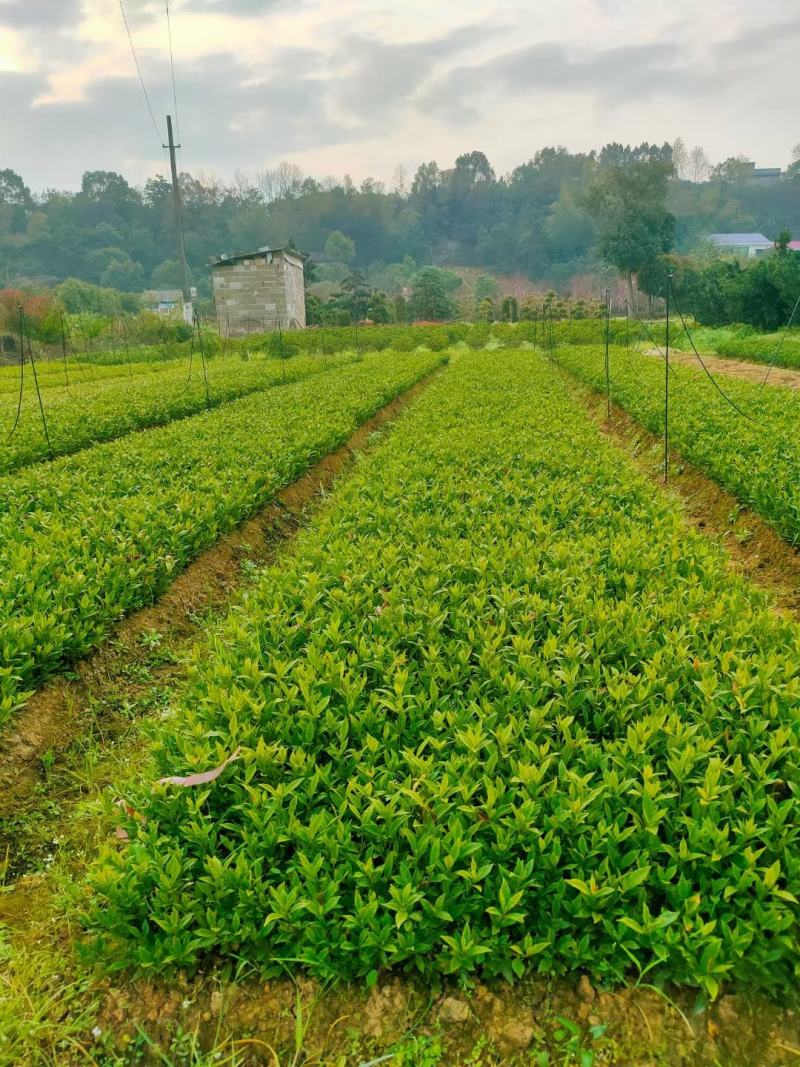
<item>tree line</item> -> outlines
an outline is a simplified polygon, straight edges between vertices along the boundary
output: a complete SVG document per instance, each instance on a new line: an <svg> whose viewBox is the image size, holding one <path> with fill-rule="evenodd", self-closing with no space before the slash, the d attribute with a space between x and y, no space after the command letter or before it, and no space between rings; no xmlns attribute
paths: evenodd
<svg viewBox="0 0 800 1067"><path fill-rule="evenodd" d="M483 151L466 152L448 170L431 161L420 166L412 179L399 168L390 187L369 178L356 187L350 179L317 181L289 164L261 173L253 183L240 175L229 185L203 174L181 176L188 256L198 288L207 293L207 260L221 252L290 243L314 256L318 280L330 283L329 297L356 270L371 289L398 295L427 264L473 266L497 273L518 273L566 289L575 276L592 272L610 261L631 281L644 264L668 252L689 253L712 231L758 230L775 239L785 228L800 234L800 151L780 183L754 184L743 161L732 159L712 168L701 149L689 151L679 142L673 145L607 145L598 152L574 153L562 147L545 147L508 175L498 176ZM20 175L5 169L0 172L0 276L8 284L27 279L53 284L69 277L130 293L179 285L170 184L159 174L138 189L114 171L88 171L78 191L50 190L34 194ZM620 204L631 203L633 210L619 211Z"/></svg>

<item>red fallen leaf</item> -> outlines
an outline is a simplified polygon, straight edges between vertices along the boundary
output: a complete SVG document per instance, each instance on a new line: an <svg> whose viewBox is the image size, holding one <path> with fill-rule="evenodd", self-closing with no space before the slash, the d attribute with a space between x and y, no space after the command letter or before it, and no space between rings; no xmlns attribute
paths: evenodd
<svg viewBox="0 0 800 1067"><path fill-rule="evenodd" d="M144 818L136 810L129 805L121 798L117 798L114 803L124 811L126 815L132 818L141 820ZM115 827L115 836L118 840L128 842L130 838L129 832L121 826Z"/></svg>
<svg viewBox="0 0 800 1067"><path fill-rule="evenodd" d="M217 779L227 767L231 763L240 757L241 749L237 748L224 762L212 770L196 773L185 777L177 776L170 776L159 779L157 784L167 784L188 787L207 784Z"/></svg>
<svg viewBox="0 0 800 1067"><path fill-rule="evenodd" d="M114 803L118 807L122 808L129 817L141 819L142 817L139 813L122 799L118 798Z"/></svg>

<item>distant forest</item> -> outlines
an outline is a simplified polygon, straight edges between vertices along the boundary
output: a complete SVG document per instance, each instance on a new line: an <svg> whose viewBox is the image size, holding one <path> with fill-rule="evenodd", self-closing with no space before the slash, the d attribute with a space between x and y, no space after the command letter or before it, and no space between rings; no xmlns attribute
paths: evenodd
<svg viewBox="0 0 800 1067"><path fill-rule="evenodd" d="M712 169L699 148L690 153L677 141L675 145L607 146L598 152L574 154L561 147L544 149L506 176L498 176L482 151L461 155L450 170L432 162L421 165L413 177L398 168L390 188L368 178L357 188L349 178L319 182L289 163L259 174L253 183L240 175L229 185L207 176L182 175L187 254L199 288L207 293L207 261L221 252L289 242L315 257L317 280L337 283L344 267L364 271L372 284L392 293L421 264L473 266L497 273L518 273L564 290L575 276L592 273L598 266L596 215L590 210L591 188L605 169L659 158L670 170L666 207L676 220L670 242L676 252L691 252L713 231L760 231L774 239L785 229L800 235L800 163L795 162L779 182L754 182L742 159L731 159ZM78 192L51 190L35 195L13 170L0 170L0 284L56 282L70 277L133 292L179 284L170 183L161 175L137 189L116 172L87 171Z"/></svg>

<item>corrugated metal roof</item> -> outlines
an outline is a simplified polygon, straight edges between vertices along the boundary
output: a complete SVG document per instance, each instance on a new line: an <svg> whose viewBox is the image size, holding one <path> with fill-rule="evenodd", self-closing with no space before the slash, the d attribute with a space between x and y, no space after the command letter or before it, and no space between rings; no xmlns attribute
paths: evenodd
<svg viewBox="0 0 800 1067"><path fill-rule="evenodd" d="M740 233L720 234L711 234L709 239L717 245L726 246L746 246L759 245L772 246L773 242L761 233Z"/></svg>
<svg viewBox="0 0 800 1067"><path fill-rule="evenodd" d="M223 253L212 259L210 264L215 265L233 262L256 257L263 254L281 252L288 252L297 256L303 259L303 254L287 245L282 246L267 246L261 247L254 251L248 252L239 252Z"/></svg>

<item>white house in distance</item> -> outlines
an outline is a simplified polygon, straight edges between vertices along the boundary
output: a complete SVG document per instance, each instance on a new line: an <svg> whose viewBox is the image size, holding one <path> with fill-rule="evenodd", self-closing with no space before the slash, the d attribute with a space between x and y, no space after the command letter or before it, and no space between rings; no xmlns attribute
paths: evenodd
<svg viewBox="0 0 800 1067"><path fill-rule="evenodd" d="M756 258L774 250L774 242L760 233L716 233L709 236L709 241L722 252L731 255L746 258Z"/></svg>
<svg viewBox="0 0 800 1067"><path fill-rule="evenodd" d="M146 290L142 295L142 302L146 309L164 316L173 316L182 314L183 304L183 289L166 289L164 290ZM197 297L197 288L191 287L191 295L193 302Z"/></svg>

